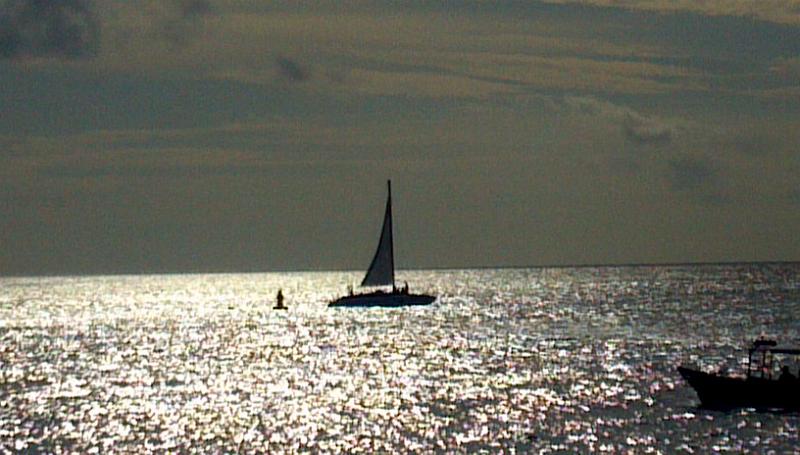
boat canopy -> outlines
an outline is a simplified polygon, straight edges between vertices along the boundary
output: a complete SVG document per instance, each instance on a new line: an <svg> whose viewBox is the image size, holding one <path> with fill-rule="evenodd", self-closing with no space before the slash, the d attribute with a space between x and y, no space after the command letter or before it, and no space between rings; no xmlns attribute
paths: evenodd
<svg viewBox="0 0 800 455"><path fill-rule="evenodd" d="M752 346L750 349L750 353L768 353L790 355L800 355L800 348L788 346L779 346L775 340L761 338L754 341Z"/></svg>
<svg viewBox="0 0 800 455"><path fill-rule="evenodd" d="M797 355L800 355L800 349L796 348L780 347L762 347L754 349L753 348L753 352L759 352L761 351L770 352L774 354Z"/></svg>

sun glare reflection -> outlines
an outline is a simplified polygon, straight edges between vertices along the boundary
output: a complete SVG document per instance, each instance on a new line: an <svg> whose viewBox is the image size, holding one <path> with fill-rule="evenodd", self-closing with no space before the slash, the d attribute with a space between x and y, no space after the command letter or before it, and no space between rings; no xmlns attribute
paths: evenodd
<svg viewBox="0 0 800 455"><path fill-rule="evenodd" d="M327 452L529 450L543 452L576 451L665 453L680 450L755 450L797 447L797 417L756 416L747 412L719 415L694 409L695 397L679 380L673 366L683 361L737 360L740 344L762 320L787 330L792 320L748 306L727 269L698 278L679 268L664 271L646 269L592 269L408 272L409 282L429 283L440 298L433 306L401 310L331 310L325 303L358 277L334 273L4 279L0 296L0 445L4 450L101 453L110 451L159 452L191 449L201 452L323 451ZM798 289L764 288L764 301L777 301L797 315ZM279 312L271 309L277 289L283 289L290 310Z"/></svg>

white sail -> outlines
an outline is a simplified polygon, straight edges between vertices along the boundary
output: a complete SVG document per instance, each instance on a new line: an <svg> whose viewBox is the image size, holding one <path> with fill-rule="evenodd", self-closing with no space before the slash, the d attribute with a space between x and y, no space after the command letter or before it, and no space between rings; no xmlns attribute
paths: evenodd
<svg viewBox="0 0 800 455"><path fill-rule="evenodd" d="M381 235L377 249L367 272L360 286L379 286L394 285L394 266L393 249L392 226L391 195L391 182L388 180L388 196Z"/></svg>

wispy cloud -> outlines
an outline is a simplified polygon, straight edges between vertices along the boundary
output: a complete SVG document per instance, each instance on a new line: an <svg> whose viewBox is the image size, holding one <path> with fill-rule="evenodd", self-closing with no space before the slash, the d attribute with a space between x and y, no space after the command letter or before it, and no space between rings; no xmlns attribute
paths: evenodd
<svg viewBox="0 0 800 455"><path fill-rule="evenodd" d="M668 1L660 0L542 0L547 3L560 4L582 4L596 6L666 12L690 12L714 16L736 16L757 18L763 20L789 24L800 24L800 10L796 0L707 0L703 1L691 0L672 0Z"/></svg>
<svg viewBox="0 0 800 455"><path fill-rule="evenodd" d="M66 163L44 165L37 170L40 176L52 178L81 179L120 178L181 178L204 177L227 177L264 174L275 170L274 166L267 166L263 164L217 163L219 164L207 163L194 165L178 163L128 163L82 166Z"/></svg>
<svg viewBox="0 0 800 455"><path fill-rule="evenodd" d="M642 144L664 144L672 142L677 133L676 126L658 117L645 115L630 108L618 105L592 97L578 97L570 96L565 98L566 105L583 113L603 118L617 125L628 140Z"/></svg>
<svg viewBox="0 0 800 455"><path fill-rule="evenodd" d="M517 92L521 89L599 91L606 93L662 93L678 90L696 90L704 88L701 76L685 68L660 62L664 50L657 46L628 43L600 35L589 38L571 32L570 20L554 17L555 25L532 14L529 21L511 21L503 33L480 33L492 23L457 9L451 13L410 8L378 12L355 1L342 11L285 11L274 5L268 8L258 3L211 2L206 0L144 0L137 2L108 1L95 5L94 24L103 30L103 41L92 48L99 50L93 69L145 73L179 72L185 77L235 80L250 83L298 82L333 83L336 90L349 89L362 93L431 96L432 79L442 80L440 96L483 97L498 93Z"/></svg>

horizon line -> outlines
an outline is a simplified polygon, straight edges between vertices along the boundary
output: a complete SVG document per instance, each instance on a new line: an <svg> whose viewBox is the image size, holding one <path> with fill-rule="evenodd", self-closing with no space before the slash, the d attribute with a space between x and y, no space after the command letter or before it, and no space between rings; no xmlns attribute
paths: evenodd
<svg viewBox="0 0 800 455"><path fill-rule="evenodd" d="M399 271L435 271L458 270L487 270L491 269L510 270L541 269L563 269L572 268L576 269L595 268L629 268L633 267L650 268L654 267L705 266L788 264L799 264L800 260L751 260L747 261L707 261L685 262L642 262L620 263L588 263L566 264L524 265L486 265L457 267L445 266L402 268L395 269ZM24 274L0 274L0 279L6 278L85 277L155 275L210 275L243 274L296 273L342 273L365 272L360 269L296 269L274 270L230 270L159 271L117 272L60 273Z"/></svg>

